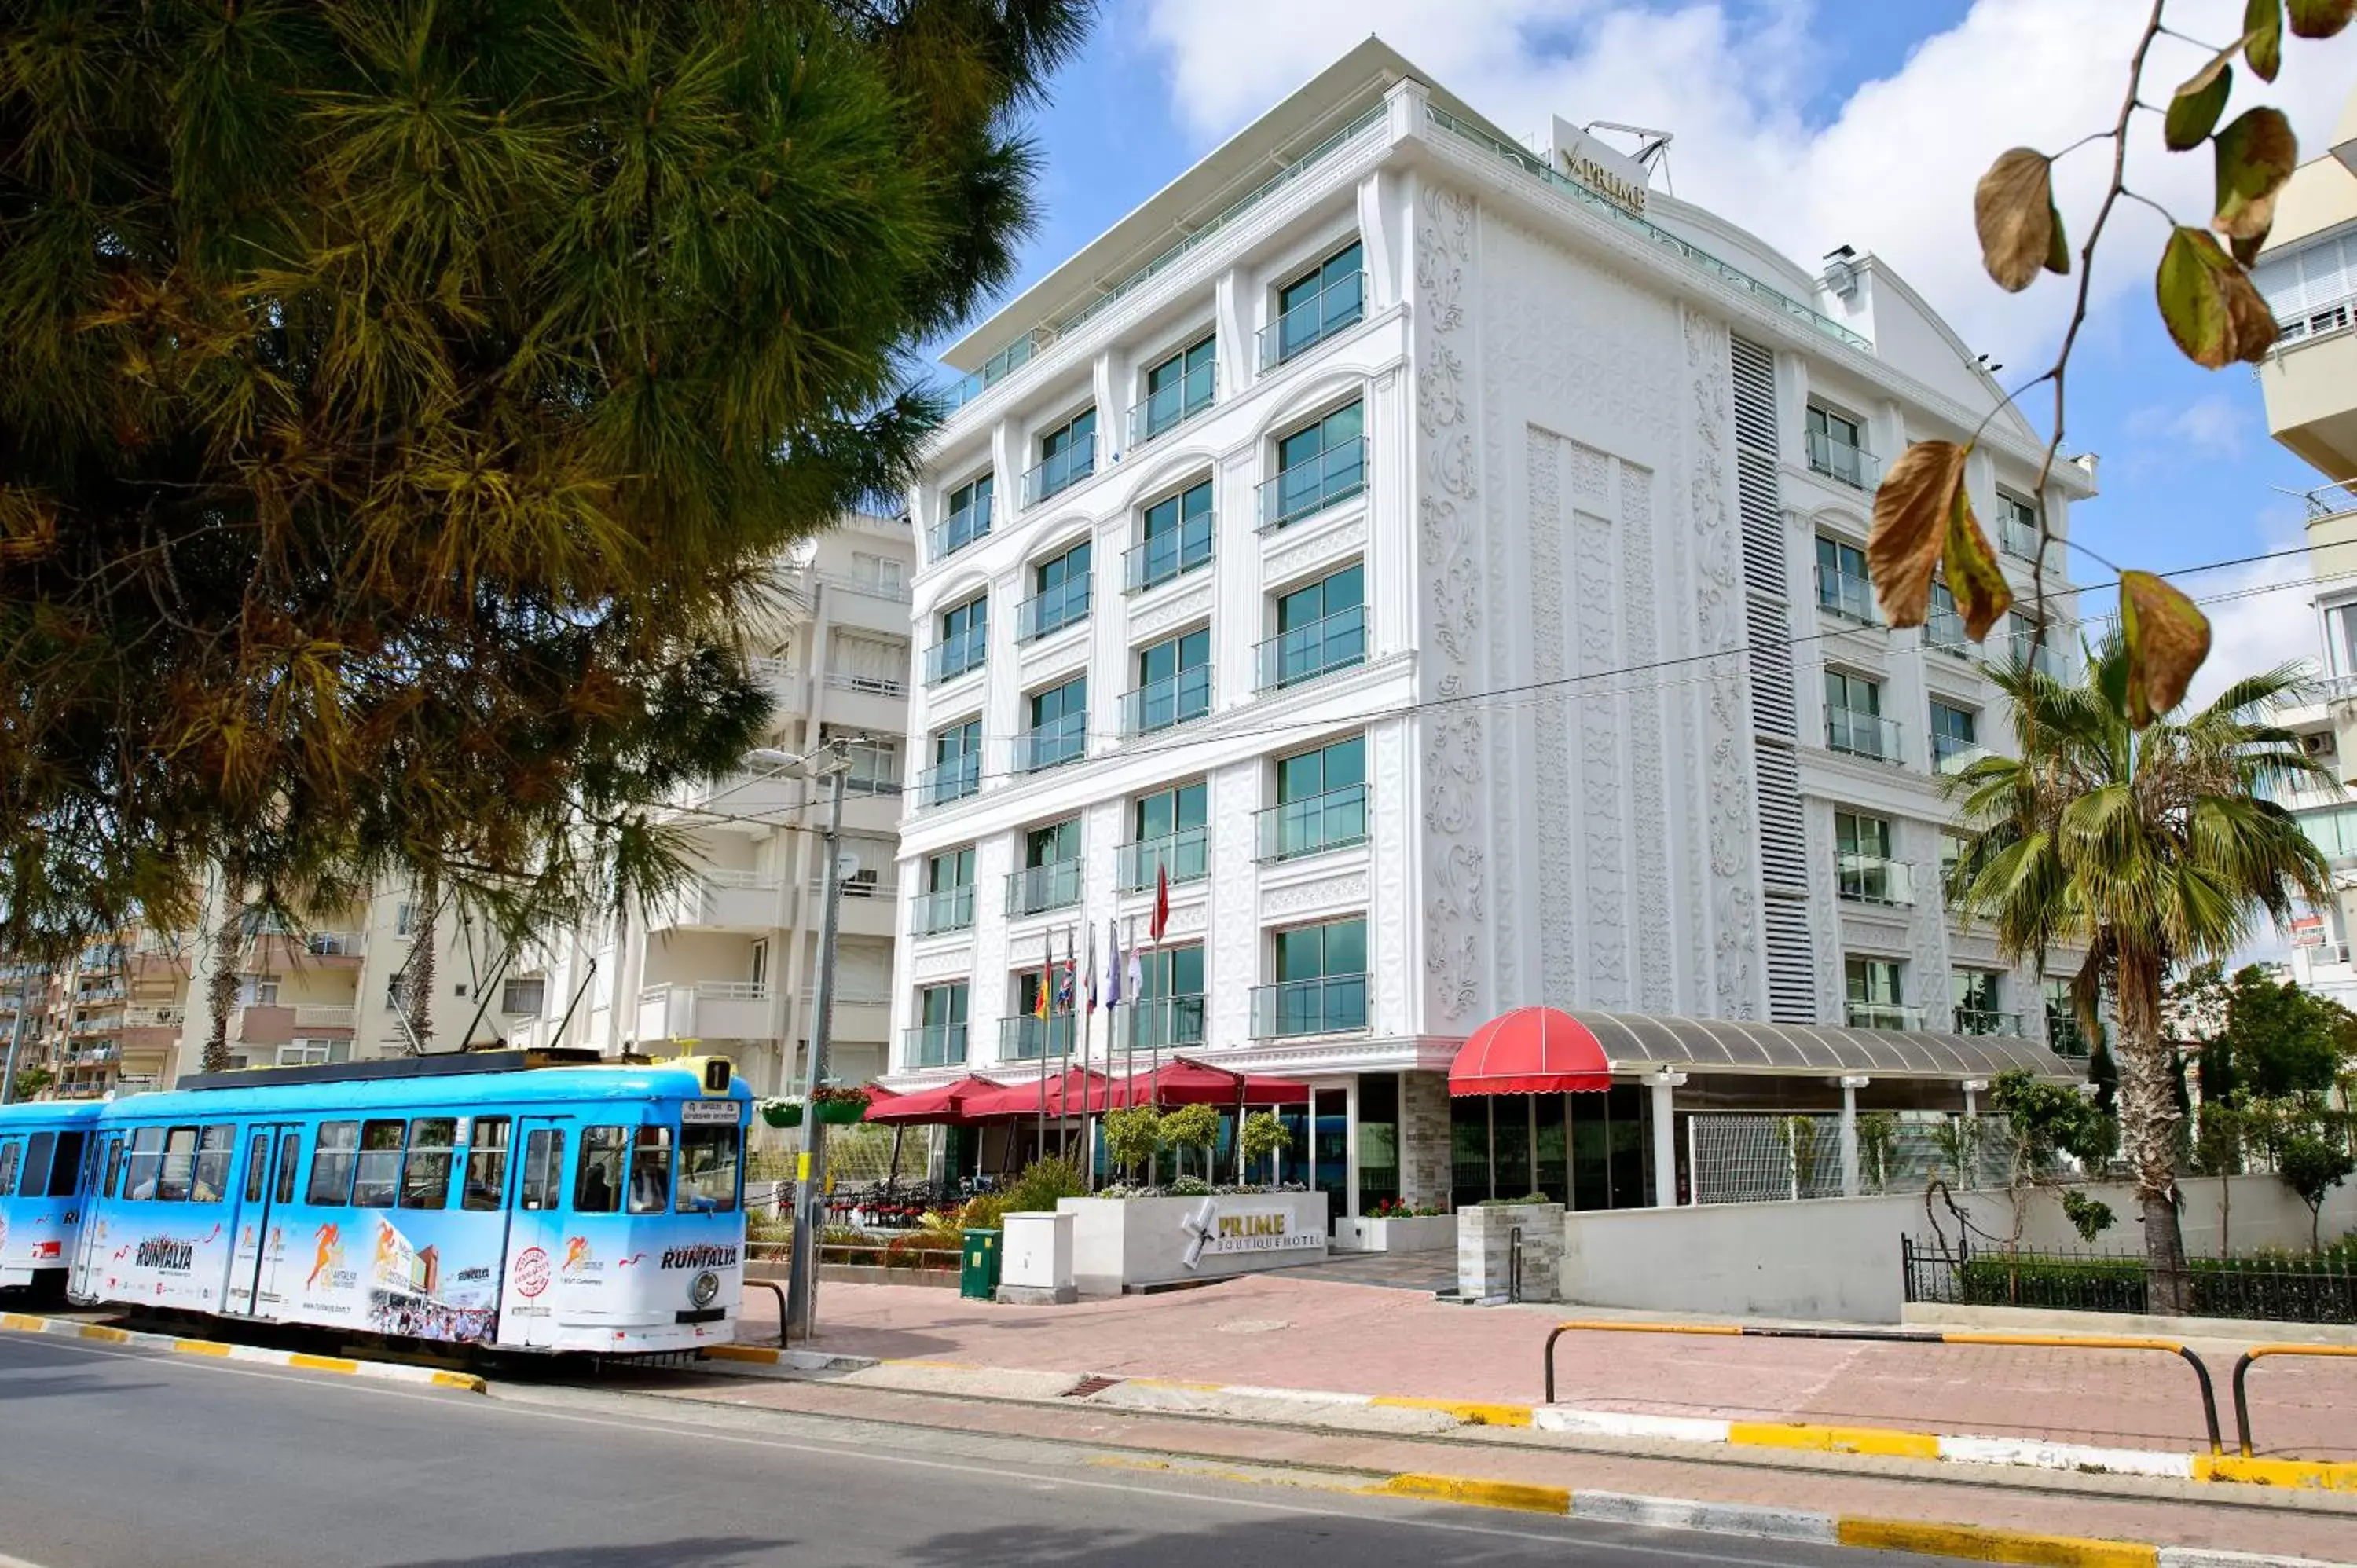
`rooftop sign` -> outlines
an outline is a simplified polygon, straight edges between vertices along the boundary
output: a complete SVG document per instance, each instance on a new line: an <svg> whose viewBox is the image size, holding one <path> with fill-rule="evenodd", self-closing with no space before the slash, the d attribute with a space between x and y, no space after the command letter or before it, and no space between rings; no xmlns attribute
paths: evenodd
<svg viewBox="0 0 2357 1568"><path fill-rule="evenodd" d="M1552 121L1550 151L1555 168L1615 205L1639 216L1644 215L1648 192L1647 174L1643 166L1555 116Z"/></svg>

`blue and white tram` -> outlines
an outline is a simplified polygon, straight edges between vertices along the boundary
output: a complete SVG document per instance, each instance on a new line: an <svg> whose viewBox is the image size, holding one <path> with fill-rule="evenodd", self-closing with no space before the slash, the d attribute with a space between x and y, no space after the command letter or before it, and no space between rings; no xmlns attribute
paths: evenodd
<svg viewBox="0 0 2357 1568"><path fill-rule="evenodd" d="M70 1273L72 1297L525 1350L640 1354L686 1349L731 1339L743 1293L742 1150L750 1097L724 1058L694 1058L652 1065L526 1066L522 1052L213 1074L178 1090L110 1104L98 1123L97 1184Z"/></svg>
<svg viewBox="0 0 2357 1568"><path fill-rule="evenodd" d="M90 1155L102 1106L95 1101L28 1102L0 1106L0 1288L62 1286L65 1282L91 1181Z"/></svg>

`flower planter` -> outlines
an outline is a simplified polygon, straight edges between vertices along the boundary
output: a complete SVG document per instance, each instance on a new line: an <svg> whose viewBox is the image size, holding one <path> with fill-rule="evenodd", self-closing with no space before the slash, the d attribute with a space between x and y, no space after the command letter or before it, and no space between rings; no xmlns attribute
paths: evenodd
<svg viewBox="0 0 2357 1568"><path fill-rule="evenodd" d="M1454 1215L1385 1218L1339 1218L1335 1222L1334 1246L1340 1251L1400 1252L1443 1251L1457 1247L1458 1221Z"/></svg>
<svg viewBox="0 0 2357 1568"><path fill-rule="evenodd" d="M765 1123L774 1128L795 1128L801 1125L803 1116L802 1107L797 1103L764 1103L759 1110Z"/></svg>
<svg viewBox="0 0 2357 1568"><path fill-rule="evenodd" d="M832 1125L841 1125L856 1123L863 1120L868 1107L865 1099L856 1101L820 1101L815 1103L816 1119L821 1122Z"/></svg>
<svg viewBox="0 0 2357 1568"><path fill-rule="evenodd" d="M1073 1214L1072 1275L1082 1294L1115 1294L1130 1289L1322 1262L1328 1255L1327 1196L1321 1192L1124 1198L1069 1197L1059 1200L1058 1212Z"/></svg>

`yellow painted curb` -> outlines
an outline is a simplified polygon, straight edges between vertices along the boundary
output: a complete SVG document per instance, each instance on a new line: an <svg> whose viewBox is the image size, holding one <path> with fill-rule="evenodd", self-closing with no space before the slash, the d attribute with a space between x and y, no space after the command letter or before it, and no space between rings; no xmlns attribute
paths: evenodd
<svg viewBox="0 0 2357 1568"><path fill-rule="evenodd" d="M1121 1379L1122 1385L1192 1392L1222 1393L1230 1391L1227 1385L1189 1380L1146 1378ZM894 1365L923 1364L920 1363L895 1362Z"/></svg>
<svg viewBox="0 0 2357 1568"><path fill-rule="evenodd" d="M1730 1423L1727 1441L1732 1444L1931 1459L1940 1458L1940 1439L1934 1434L1891 1429L1759 1423Z"/></svg>
<svg viewBox="0 0 2357 1568"><path fill-rule="evenodd" d="M172 1343L172 1348L176 1352L226 1358L231 1354L231 1348L225 1343L188 1338L175 1338Z"/></svg>
<svg viewBox="0 0 2357 1568"><path fill-rule="evenodd" d="M360 1365L357 1361L341 1358L322 1357L307 1353L296 1352L290 1354L287 1365L301 1369L349 1374L358 1372Z"/></svg>
<svg viewBox="0 0 2357 1568"><path fill-rule="evenodd" d="M1572 1495L1568 1488L1529 1484L1491 1481L1421 1473L1401 1473L1366 1489L1369 1493L1427 1498L1460 1504L1556 1515L1569 1513Z"/></svg>
<svg viewBox="0 0 2357 1568"><path fill-rule="evenodd" d="M78 1337L113 1343L128 1343L132 1337L127 1331L99 1325L81 1325L78 1330Z"/></svg>
<svg viewBox="0 0 2357 1568"><path fill-rule="evenodd" d="M1977 1562L2037 1565L2040 1568L2158 1568L2158 1550L2147 1544L2030 1533L1983 1527L1929 1524L1914 1521L1844 1516L1836 1520L1836 1540L1845 1546L1944 1556Z"/></svg>
<svg viewBox="0 0 2357 1568"><path fill-rule="evenodd" d="M0 1328L31 1332L41 1332L48 1320L39 1316L13 1313L0 1314Z"/></svg>
<svg viewBox="0 0 2357 1568"><path fill-rule="evenodd" d="M2357 1463L2200 1455L2194 1458L2194 1480L2227 1482L2284 1487L2336 1491L2357 1491Z"/></svg>
<svg viewBox="0 0 2357 1568"><path fill-rule="evenodd" d="M730 1344L722 1344L704 1347L705 1355L709 1359L774 1365L780 1361L781 1354L778 1349Z"/></svg>
<svg viewBox="0 0 2357 1568"><path fill-rule="evenodd" d="M113 1344L128 1344L163 1349L167 1352L425 1384L480 1393L488 1390L487 1380L473 1374L427 1369L402 1363L375 1362L275 1350L231 1343L124 1330L107 1326L32 1315L0 1313L0 1330L58 1335Z"/></svg>
<svg viewBox="0 0 2357 1568"><path fill-rule="evenodd" d="M1507 1427L1529 1427L1532 1423L1532 1407L1524 1405L1456 1401L1442 1399L1399 1396L1375 1396L1371 1402L1375 1406L1437 1411L1455 1416L1466 1424Z"/></svg>
<svg viewBox="0 0 2357 1568"><path fill-rule="evenodd" d="M479 1393L485 1391L486 1380L476 1375L436 1370L431 1376L431 1382L436 1386L459 1389Z"/></svg>

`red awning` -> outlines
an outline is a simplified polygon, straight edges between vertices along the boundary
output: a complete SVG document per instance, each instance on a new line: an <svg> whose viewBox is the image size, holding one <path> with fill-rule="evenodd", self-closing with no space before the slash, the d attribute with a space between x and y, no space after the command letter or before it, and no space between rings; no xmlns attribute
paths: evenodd
<svg viewBox="0 0 2357 1568"><path fill-rule="evenodd" d="M887 1101L872 1101L865 1119L868 1122L885 1124L966 1124L974 1119L970 1107L982 1098L1002 1092L1002 1086L976 1077L971 1077L897 1096Z"/></svg>
<svg viewBox="0 0 2357 1568"><path fill-rule="evenodd" d="M1554 1008L1528 1006L1512 1010L1478 1029L1456 1056L1448 1077L1451 1095L1577 1091L1603 1091L1610 1087L1610 1063L1597 1036L1568 1015Z"/></svg>
<svg viewBox="0 0 2357 1568"><path fill-rule="evenodd" d="M1296 1081L1242 1073L1183 1057L1174 1057L1157 1069L1138 1073L1128 1080L1108 1086L1114 1106L1149 1102L1166 1106L1200 1103L1230 1107L1241 1101L1249 1105L1306 1105L1309 1093L1308 1086Z"/></svg>

